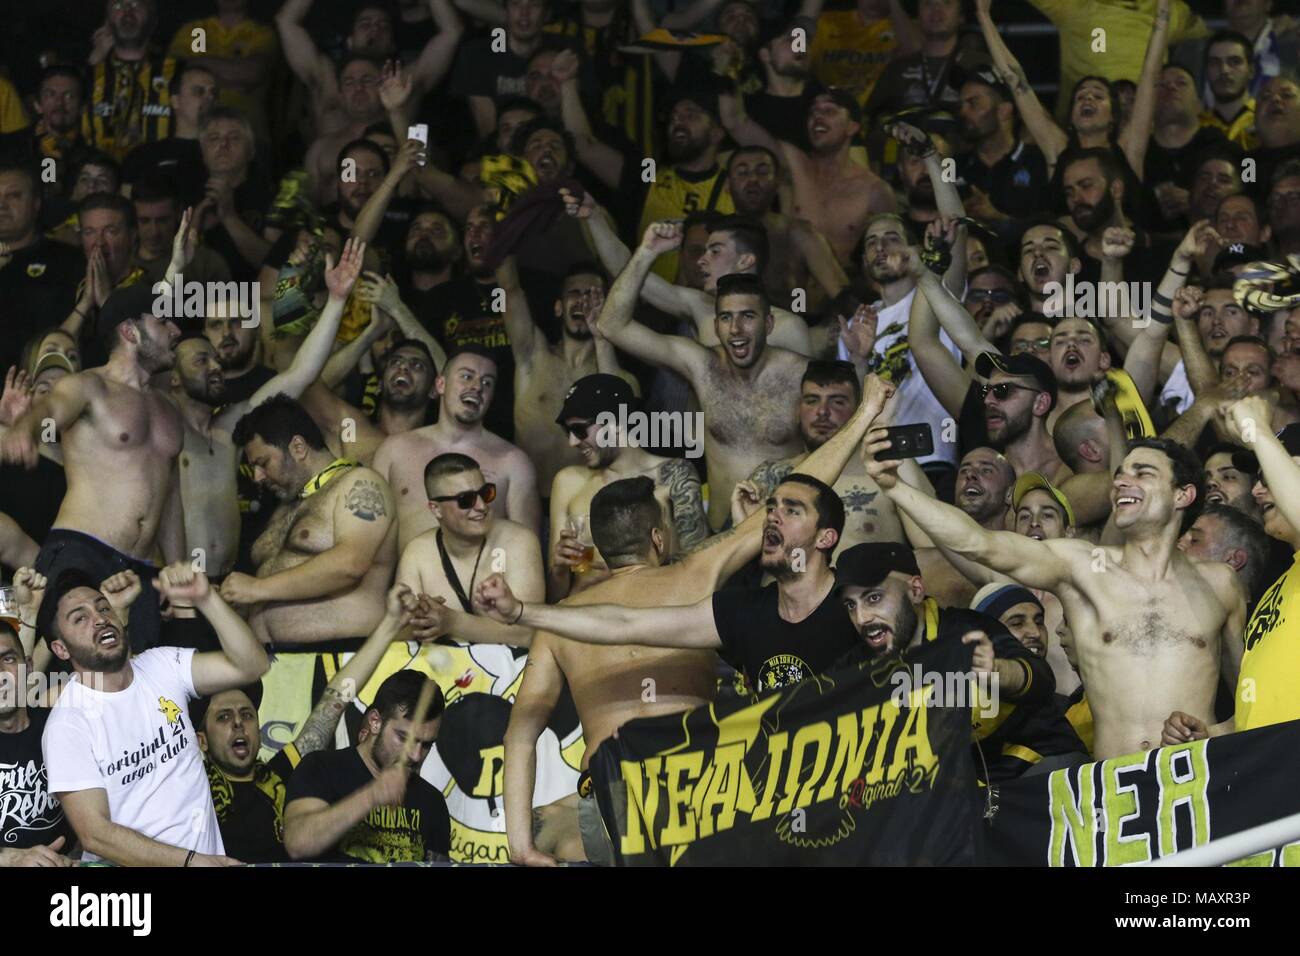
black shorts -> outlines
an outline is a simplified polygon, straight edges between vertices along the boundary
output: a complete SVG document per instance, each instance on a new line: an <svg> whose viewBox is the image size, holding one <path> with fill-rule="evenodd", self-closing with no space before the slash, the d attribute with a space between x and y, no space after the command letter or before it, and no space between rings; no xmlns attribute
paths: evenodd
<svg viewBox="0 0 1300 956"><path fill-rule="evenodd" d="M152 584L159 570L152 564L122 553L90 535L65 529L52 529L47 536L35 562L35 570L46 577L51 587L63 569L74 568L86 572L99 582L123 571L132 570L139 576L143 590L129 610L128 629L131 649L135 654L159 645L161 621L158 593Z"/></svg>

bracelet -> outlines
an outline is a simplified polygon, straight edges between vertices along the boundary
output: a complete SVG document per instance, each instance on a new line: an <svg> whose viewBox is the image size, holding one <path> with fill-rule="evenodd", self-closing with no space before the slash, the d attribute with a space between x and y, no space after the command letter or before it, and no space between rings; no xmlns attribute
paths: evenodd
<svg viewBox="0 0 1300 956"><path fill-rule="evenodd" d="M1177 270L1173 269L1172 265L1168 266L1168 271L1173 274L1178 276L1185 277L1189 276L1190 270L1187 272L1181 272Z"/></svg>
<svg viewBox="0 0 1300 956"><path fill-rule="evenodd" d="M193 858L196 854L196 850L192 849L188 852L182 867L189 867Z"/></svg>
<svg viewBox="0 0 1300 956"><path fill-rule="evenodd" d="M23 620L19 616L20 623L22 626L30 628L33 630L36 630L36 624Z"/></svg>
<svg viewBox="0 0 1300 956"><path fill-rule="evenodd" d="M521 600L520 605L520 610L515 620L516 621L511 622L511 626L517 625L522 618L524 611L524 604Z"/></svg>

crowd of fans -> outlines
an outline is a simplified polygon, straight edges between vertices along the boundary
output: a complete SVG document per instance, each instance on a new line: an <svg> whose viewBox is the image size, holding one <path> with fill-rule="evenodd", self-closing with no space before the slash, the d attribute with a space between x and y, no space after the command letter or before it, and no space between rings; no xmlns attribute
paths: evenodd
<svg viewBox="0 0 1300 956"><path fill-rule="evenodd" d="M866 0L825 10L823 0L403 0L84 3L56 42L36 37L0 70L0 559L0 865L476 861L468 830L495 832L515 864L614 860L584 760L625 722L791 685L851 660L910 654L930 640L972 644L973 670L997 676L998 713L974 718L975 766L988 783L1299 718L1300 714L1300 81L1295 74L1300 25L1264 0L1031 0L1060 40L1060 81L1012 53L1005 0Z"/></svg>

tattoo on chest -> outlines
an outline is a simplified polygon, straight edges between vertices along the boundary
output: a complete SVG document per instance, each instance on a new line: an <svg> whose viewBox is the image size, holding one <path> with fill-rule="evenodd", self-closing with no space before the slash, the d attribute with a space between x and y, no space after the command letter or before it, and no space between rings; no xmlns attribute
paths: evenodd
<svg viewBox="0 0 1300 956"><path fill-rule="evenodd" d="M840 496L847 510L856 512L861 511L874 514L876 509L866 507L877 497L878 492L869 492L858 486L854 486Z"/></svg>
<svg viewBox="0 0 1300 956"><path fill-rule="evenodd" d="M373 521L387 515L383 493L376 482L361 478L347 493L344 503L345 507L358 518L367 521Z"/></svg>

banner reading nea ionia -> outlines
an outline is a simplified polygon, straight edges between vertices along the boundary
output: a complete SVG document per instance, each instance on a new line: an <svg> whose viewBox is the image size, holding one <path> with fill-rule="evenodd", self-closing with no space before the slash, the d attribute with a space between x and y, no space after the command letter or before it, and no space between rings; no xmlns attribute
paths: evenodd
<svg viewBox="0 0 1300 956"><path fill-rule="evenodd" d="M749 698L727 699L689 713L629 722L599 748L590 764L602 813L622 865L960 865L1097 866L1141 863L1300 812L1300 722L1148 751L1000 784L991 795L975 783L969 708L935 706L924 689L895 701L893 664L844 668L792 687ZM969 668L970 648L929 644L915 660L925 672L952 673ZM1300 865L1300 843L1259 853L1234 865Z"/></svg>

